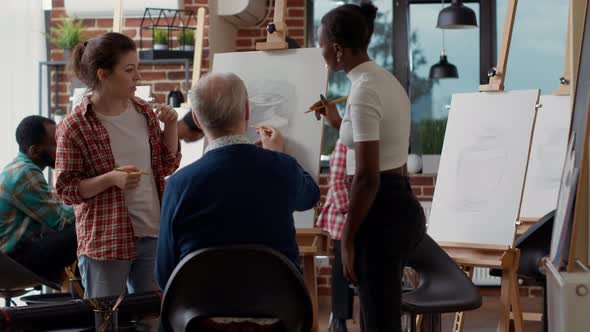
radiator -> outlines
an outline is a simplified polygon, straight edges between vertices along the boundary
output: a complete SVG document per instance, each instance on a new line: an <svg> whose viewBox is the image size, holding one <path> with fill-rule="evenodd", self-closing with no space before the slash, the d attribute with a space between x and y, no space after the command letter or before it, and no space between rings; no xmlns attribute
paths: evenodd
<svg viewBox="0 0 590 332"><path fill-rule="evenodd" d="M500 286L501 282L501 277L494 277L489 275L489 268L480 268L478 267L474 269L473 278L472 277L473 283L477 286ZM428 225L430 212L431 212L432 202L430 201L420 201L421 204L424 210L427 225Z"/></svg>

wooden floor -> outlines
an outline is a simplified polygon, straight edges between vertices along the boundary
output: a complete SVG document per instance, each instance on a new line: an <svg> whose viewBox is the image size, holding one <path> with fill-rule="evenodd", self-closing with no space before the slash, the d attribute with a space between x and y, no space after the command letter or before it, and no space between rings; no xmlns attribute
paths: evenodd
<svg viewBox="0 0 590 332"><path fill-rule="evenodd" d="M499 298L496 296L483 296L483 305L479 309L466 313L465 317L465 332L496 332L499 310ZM330 306L331 297L320 297L319 305L320 332L327 332L330 313ZM522 298L521 302L524 312L534 312L538 313L542 312L542 298ZM359 312L357 299L355 299L355 309L354 319L348 322L349 332L360 332L360 328L358 324L358 318ZM444 332L452 331L452 327L454 316L453 314L446 314L442 316L443 321L442 330ZM525 324L525 332L537 332L541 331L541 326L539 322L527 322Z"/></svg>

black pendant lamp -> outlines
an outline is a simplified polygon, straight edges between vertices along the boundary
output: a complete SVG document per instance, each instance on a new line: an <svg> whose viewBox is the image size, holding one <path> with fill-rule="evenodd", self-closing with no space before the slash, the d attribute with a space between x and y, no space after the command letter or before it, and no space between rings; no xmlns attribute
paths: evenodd
<svg viewBox="0 0 590 332"><path fill-rule="evenodd" d="M443 9L439 12L437 24L437 28L444 29L464 29L477 28L477 21L476 16L474 11L464 5L461 0L452 0L451 5Z"/></svg>
<svg viewBox="0 0 590 332"><path fill-rule="evenodd" d="M440 61L432 66L431 66L429 74L429 78L432 79L458 78L458 71L456 66L448 62L447 57L443 48L441 51Z"/></svg>

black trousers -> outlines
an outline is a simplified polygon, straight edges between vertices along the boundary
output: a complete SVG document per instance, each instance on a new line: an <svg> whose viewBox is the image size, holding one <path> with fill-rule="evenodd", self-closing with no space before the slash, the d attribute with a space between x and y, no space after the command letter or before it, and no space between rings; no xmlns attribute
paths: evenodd
<svg viewBox="0 0 590 332"><path fill-rule="evenodd" d="M33 272L42 277L48 280L57 282L65 267L73 264L76 258L77 242L75 228L72 226L58 232L53 232L45 234L41 240L23 245L18 249L8 254L13 259Z"/></svg>
<svg viewBox="0 0 590 332"><path fill-rule="evenodd" d="M362 223L355 241L355 268L358 280L358 284L361 307L361 331L366 332L392 332L401 331L401 285L402 271L409 252L417 246L425 234L425 217L421 206L412 191L407 177L389 174L381 175L379 191L366 219Z"/></svg>
<svg viewBox="0 0 590 332"><path fill-rule="evenodd" d="M352 319L353 311L353 305L354 293L353 289L349 287L349 283L344 277L342 269L341 244L341 240L334 240L333 242L334 262L332 268L332 311L334 319L344 319L342 320Z"/></svg>

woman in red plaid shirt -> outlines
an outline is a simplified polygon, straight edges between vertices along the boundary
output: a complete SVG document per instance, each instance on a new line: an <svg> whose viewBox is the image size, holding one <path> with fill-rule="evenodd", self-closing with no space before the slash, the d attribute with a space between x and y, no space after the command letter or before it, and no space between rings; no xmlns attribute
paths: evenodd
<svg viewBox="0 0 590 332"><path fill-rule="evenodd" d="M164 188L164 178L179 168L180 152L177 131L177 113L169 106L159 106L154 112L148 103L134 96L140 76L138 71L139 61L134 41L120 33L107 33L77 46L73 52L71 66L77 77L87 85L89 92L78 104L73 112L60 123L56 135L57 140L56 183L58 194L66 203L75 206L79 265L87 297L101 297L121 294L128 289L130 293L150 291L158 288L154 278L154 265L157 237L159 230L160 201ZM160 120L164 125L164 130L160 129Z"/></svg>
<svg viewBox="0 0 590 332"><path fill-rule="evenodd" d="M332 267L332 309L333 319L332 324L334 332L347 332L346 320L352 318L354 293L343 275L342 265L341 250L340 251L342 230L345 223L349 205L349 194L346 171L346 159L347 147L338 140L335 145L334 149L330 158L330 166L329 187L324 205L318 219L317 226L328 232L333 241L334 261Z"/></svg>

